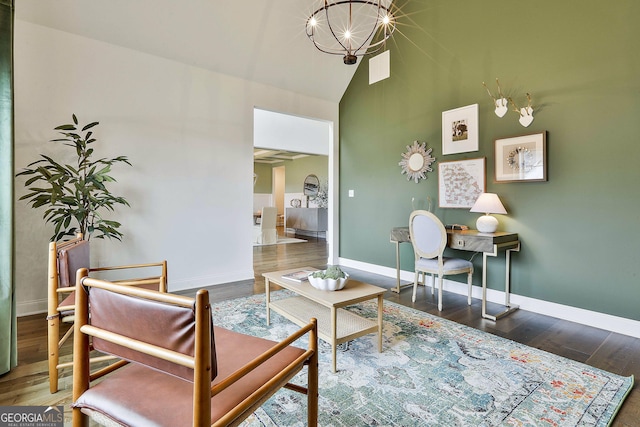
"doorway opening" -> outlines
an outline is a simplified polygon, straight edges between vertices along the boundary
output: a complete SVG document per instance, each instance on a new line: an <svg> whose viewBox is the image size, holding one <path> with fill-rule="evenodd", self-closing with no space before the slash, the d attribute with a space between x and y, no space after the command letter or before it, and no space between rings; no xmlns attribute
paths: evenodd
<svg viewBox="0 0 640 427"><path fill-rule="evenodd" d="M272 197L273 195L274 204L277 209L277 227L284 227L285 225L284 219L285 211L285 206L284 202L285 196L286 172L285 166L275 166L272 170L273 189ZM283 233L278 229L278 233Z"/></svg>
<svg viewBox="0 0 640 427"><path fill-rule="evenodd" d="M278 233L290 238L292 234L301 238L311 237L315 240L325 237L327 245L332 246L331 220L325 219L326 224L322 232L306 230L307 226L302 226L286 219L289 214L292 219L294 213L307 215L315 209L323 209L321 217L329 218L333 207L331 186L333 173L331 155L333 143L333 123L254 108L254 201L253 205L254 217L259 216L260 210L266 206L273 206L277 208L278 216ZM304 195L304 183L307 175L316 175L325 194L325 203L318 205L319 200Z"/></svg>

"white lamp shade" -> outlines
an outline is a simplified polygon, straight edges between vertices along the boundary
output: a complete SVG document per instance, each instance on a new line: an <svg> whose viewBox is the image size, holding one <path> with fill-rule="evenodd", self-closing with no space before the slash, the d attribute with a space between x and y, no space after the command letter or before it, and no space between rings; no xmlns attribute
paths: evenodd
<svg viewBox="0 0 640 427"><path fill-rule="evenodd" d="M506 214L507 212L496 193L482 193L478 198L473 206L469 212L476 212L488 214L492 213L497 214Z"/></svg>

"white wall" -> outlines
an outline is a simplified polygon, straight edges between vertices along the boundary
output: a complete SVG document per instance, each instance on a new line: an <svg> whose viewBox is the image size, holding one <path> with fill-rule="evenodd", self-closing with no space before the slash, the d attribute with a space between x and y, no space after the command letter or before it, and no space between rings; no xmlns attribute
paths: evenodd
<svg viewBox="0 0 640 427"><path fill-rule="evenodd" d="M331 123L320 120L294 116L256 108L254 114L254 147L267 148L312 154L324 155L328 156L330 151Z"/></svg>
<svg viewBox="0 0 640 427"><path fill-rule="evenodd" d="M267 193L253 193L253 213L261 212L263 207L274 206L273 200L273 196L271 193L265 194Z"/></svg>
<svg viewBox="0 0 640 427"><path fill-rule="evenodd" d="M52 129L57 125L70 122L72 112L83 122L98 121L96 150L99 157L128 156L134 167L119 166L112 172L118 182L110 189L128 200L133 207L119 209L115 218L123 223L124 242L92 240L92 257L94 266L167 259L169 263L169 290L177 290L253 278L251 235L252 191L253 187L253 107L258 107L337 123L339 105L193 67L145 54L17 20L15 38L16 171L37 159L40 153L59 153L65 150L47 141L58 136ZM43 225L42 211L31 210L22 200L16 203L16 289L19 315L45 310L47 244L53 228ZM16 196L25 195L24 178L16 180Z"/></svg>

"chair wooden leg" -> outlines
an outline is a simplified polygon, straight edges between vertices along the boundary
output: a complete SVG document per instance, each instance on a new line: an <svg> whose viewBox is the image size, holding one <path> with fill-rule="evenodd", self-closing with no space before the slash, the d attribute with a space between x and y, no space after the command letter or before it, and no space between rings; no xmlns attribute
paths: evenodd
<svg viewBox="0 0 640 427"><path fill-rule="evenodd" d="M443 276L442 274L438 276L438 284L439 282L438 291L438 310L441 311L443 306L442 302L443 282Z"/></svg>
<svg viewBox="0 0 640 427"><path fill-rule="evenodd" d="M88 335L80 332L80 328L84 325L88 324L89 319L89 315L87 299L87 293L83 291L81 286L78 286L78 291L76 294L76 307L75 314L73 352L74 357L73 364L73 377L72 400L75 403L81 395L89 388L90 378L90 372L89 339ZM89 424L88 416L82 413L80 408L72 408L72 427L87 427ZM76 281L78 284L82 283L82 278L88 275L88 271L85 267L77 271Z"/></svg>
<svg viewBox="0 0 640 427"><path fill-rule="evenodd" d="M309 362L307 369L308 378L307 393L308 423L309 427L317 427L319 391L319 386L318 382L319 372L318 349L317 340L317 323L315 328L310 331L309 338L310 347L314 352L314 353ZM311 321L317 322L315 318Z"/></svg>
<svg viewBox="0 0 640 427"><path fill-rule="evenodd" d="M471 305L472 303L472 273L471 271L468 275L468 305Z"/></svg>
<svg viewBox="0 0 640 427"><path fill-rule="evenodd" d="M415 272L413 287L412 302L415 302L416 300L417 289L419 272L417 269Z"/></svg>
<svg viewBox="0 0 640 427"><path fill-rule="evenodd" d="M57 366L59 361L59 339L60 319L58 315L54 315L47 318L48 330L48 357L49 377L50 393L56 393L58 390L58 370Z"/></svg>

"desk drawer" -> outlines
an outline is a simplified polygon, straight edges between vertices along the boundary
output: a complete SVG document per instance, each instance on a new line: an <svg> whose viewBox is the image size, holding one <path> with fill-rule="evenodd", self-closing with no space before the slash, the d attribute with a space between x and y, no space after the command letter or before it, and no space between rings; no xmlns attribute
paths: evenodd
<svg viewBox="0 0 640 427"><path fill-rule="evenodd" d="M452 230L448 232L448 246L453 249L477 252L484 252L493 253L495 244L501 247L497 250L504 250L518 246L518 237L517 233L500 232L492 233L481 233L476 230L468 230L458 231Z"/></svg>
<svg viewBox="0 0 640 427"><path fill-rule="evenodd" d="M467 235L456 233L452 233L448 235L448 246L453 249L477 252L492 252L493 248L494 240L492 236Z"/></svg>

